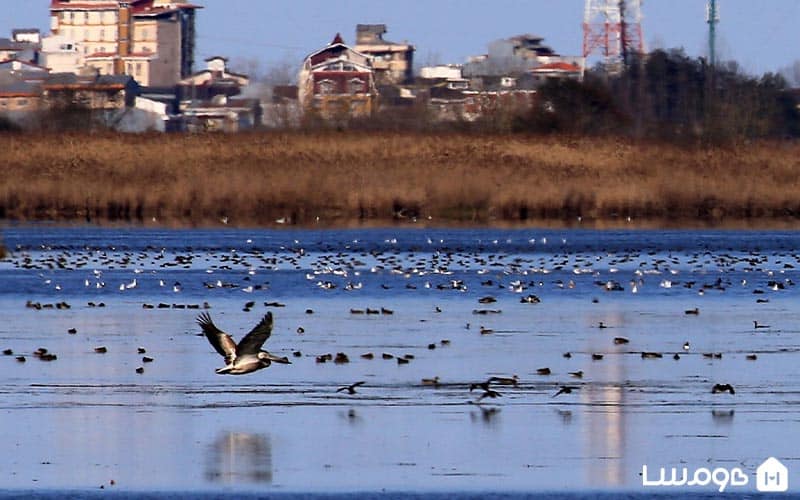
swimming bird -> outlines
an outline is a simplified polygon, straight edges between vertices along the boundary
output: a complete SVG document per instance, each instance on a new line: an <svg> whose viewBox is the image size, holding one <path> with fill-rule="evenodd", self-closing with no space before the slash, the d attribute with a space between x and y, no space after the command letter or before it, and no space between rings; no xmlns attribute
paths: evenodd
<svg viewBox="0 0 800 500"><path fill-rule="evenodd" d="M502 394L498 392L491 389L485 389L485 392L478 397L476 401L476 403L480 403L483 399L487 397L492 398L502 397Z"/></svg>
<svg viewBox="0 0 800 500"><path fill-rule="evenodd" d="M499 385L510 385L517 386L519 380L517 375L513 375L512 377L507 377L493 376L489 378L487 382L491 385L493 383Z"/></svg>
<svg viewBox="0 0 800 500"><path fill-rule="evenodd" d="M720 383L713 385L711 393L712 392L714 394L722 392L728 392L733 395L734 393L735 395L735 390L731 384L718 384Z"/></svg>
<svg viewBox="0 0 800 500"><path fill-rule="evenodd" d="M753 321L754 327L754 329L762 329L771 328L769 327L771 326L758 323L759 322L755 320Z"/></svg>
<svg viewBox="0 0 800 500"><path fill-rule="evenodd" d="M211 344L215 349L225 360L226 366L215 370L217 374L223 374L238 375L250 373L269 366L273 362L284 364L291 364L287 357L279 357L261 349L262 345L271 335L273 323L272 313L268 312L256 326L237 344L230 335L219 329L213 322L208 313L203 313L196 319Z"/></svg>
<svg viewBox="0 0 800 500"><path fill-rule="evenodd" d="M560 387L559 391L555 393L552 397L553 398L561 394L571 394L573 391L578 389L578 387L572 386L560 386Z"/></svg>
<svg viewBox="0 0 800 500"><path fill-rule="evenodd" d="M361 386L366 383L364 382L366 381L359 381L357 382L352 384L348 386L344 386L337 389L336 392L345 392L345 391L352 395L357 393L356 392L355 388Z"/></svg>

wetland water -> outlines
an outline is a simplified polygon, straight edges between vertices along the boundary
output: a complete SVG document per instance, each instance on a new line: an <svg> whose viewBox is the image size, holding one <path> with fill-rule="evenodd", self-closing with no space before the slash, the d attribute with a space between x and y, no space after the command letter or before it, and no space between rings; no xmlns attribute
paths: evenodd
<svg viewBox="0 0 800 500"><path fill-rule="evenodd" d="M14 351L0 358L0 489L154 491L213 492L496 491L500 492L597 491L655 492L642 486L642 468L741 468L750 484L726 491L755 493L755 469L770 455L789 467L790 491L800 484L800 463L797 438L800 404L798 275L800 235L792 232L377 229L333 231L293 230L169 230L37 227L8 227L1 232L11 254L0 263L0 348ZM204 310L237 340L271 310L276 324L265 348L292 361L240 377L215 375L223 361L200 334L195 318ZM502 395L475 403L484 391L469 384L517 375L518 385L492 385ZM317 362L318 355L346 353L349 363ZM733 385L736 394L711 392L716 383ZM684 489L701 494L717 492L714 484ZM58 357L48 362L33 354L41 347ZM364 380L352 395L337 388ZM533 295L540 303L520 301ZM565 385L572 391L554 396Z"/></svg>

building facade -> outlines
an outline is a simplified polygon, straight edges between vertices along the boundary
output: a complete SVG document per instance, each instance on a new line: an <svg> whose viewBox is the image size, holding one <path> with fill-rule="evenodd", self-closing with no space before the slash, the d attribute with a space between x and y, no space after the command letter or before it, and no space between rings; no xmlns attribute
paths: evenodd
<svg viewBox="0 0 800 500"><path fill-rule="evenodd" d="M307 56L298 76L298 99L304 113L314 112L324 119L331 120L369 116L375 110L377 99L375 76L370 57L355 50L344 43L338 34L328 46Z"/></svg>
<svg viewBox="0 0 800 500"><path fill-rule="evenodd" d="M45 37L42 41L42 48L40 56L42 65L48 68L54 73L78 73L81 69L85 67L85 55L80 44L63 35L52 35Z"/></svg>
<svg viewBox="0 0 800 500"><path fill-rule="evenodd" d="M469 58L468 62L463 67L463 75L468 78L478 77L517 76L524 74L542 65L556 63L566 63L583 67L583 58L578 56L563 56L557 53L550 47L544 44L542 37L529 34L525 34L494 41L489 44L487 53Z"/></svg>
<svg viewBox="0 0 800 500"><path fill-rule="evenodd" d="M356 41L355 50L370 57L372 61L372 65L378 85L397 85L411 82L413 78L413 56L415 49L413 45L406 43L397 43L384 40L383 35L388 31L385 24L358 24L356 28Z"/></svg>
<svg viewBox="0 0 800 500"><path fill-rule="evenodd" d="M191 74L194 61L195 33L195 11L201 7L182 0L132 0L126 1L104 0L51 0L51 32L55 35L64 37L82 50L85 64L105 75L130 75L144 86L153 87L171 86Z"/></svg>

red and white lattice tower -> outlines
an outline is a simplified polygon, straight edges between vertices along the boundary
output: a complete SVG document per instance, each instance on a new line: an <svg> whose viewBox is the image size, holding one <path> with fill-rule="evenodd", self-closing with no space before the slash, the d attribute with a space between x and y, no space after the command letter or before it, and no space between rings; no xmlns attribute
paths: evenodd
<svg viewBox="0 0 800 500"><path fill-rule="evenodd" d="M629 54L644 54L644 40L641 22L642 18L642 12L641 7L644 0L586 0L583 27L583 50L584 62L593 54L600 52L607 68L620 68Z"/></svg>

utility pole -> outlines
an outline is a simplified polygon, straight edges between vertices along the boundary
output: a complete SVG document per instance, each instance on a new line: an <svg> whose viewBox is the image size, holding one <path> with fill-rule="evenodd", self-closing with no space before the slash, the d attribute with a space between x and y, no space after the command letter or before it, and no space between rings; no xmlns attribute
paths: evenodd
<svg viewBox="0 0 800 500"><path fill-rule="evenodd" d="M712 67L714 67L716 63L716 24L718 24L720 20L719 13L716 0L709 0L707 6L707 22L709 26L709 62Z"/></svg>

